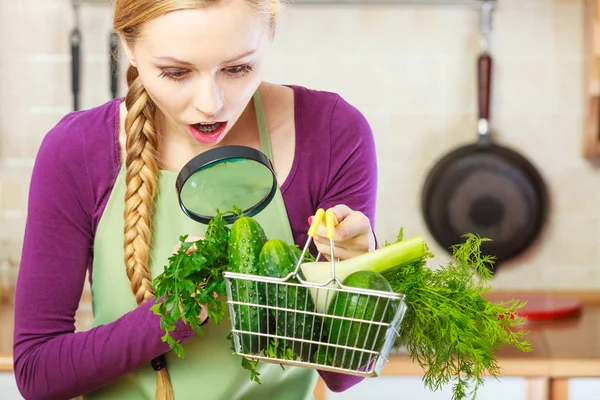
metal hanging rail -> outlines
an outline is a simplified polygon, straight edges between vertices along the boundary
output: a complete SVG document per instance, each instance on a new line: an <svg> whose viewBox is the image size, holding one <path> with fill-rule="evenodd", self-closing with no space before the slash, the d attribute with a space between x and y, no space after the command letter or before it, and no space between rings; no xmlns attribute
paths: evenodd
<svg viewBox="0 0 600 400"><path fill-rule="evenodd" d="M112 6L112 4L113 0L72 0L72 4L76 7L76 6L95 5L108 6Z"/></svg>
<svg viewBox="0 0 600 400"><path fill-rule="evenodd" d="M356 5L360 6L379 5L399 5L422 6L462 6L481 7L482 3L486 2L491 2L495 3L498 0L290 0L292 6L297 5L325 5L329 6L338 5ZM72 0L73 6L84 5L111 5L112 1L110 0Z"/></svg>
<svg viewBox="0 0 600 400"><path fill-rule="evenodd" d="M405 6L460 6L481 7L481 4L486 0L292 0L292 5L325 5L329 6L338 5L355 5L360 6L381 5L392 6L392 5ZM497 0L490 0L494 2Z"/></svg>

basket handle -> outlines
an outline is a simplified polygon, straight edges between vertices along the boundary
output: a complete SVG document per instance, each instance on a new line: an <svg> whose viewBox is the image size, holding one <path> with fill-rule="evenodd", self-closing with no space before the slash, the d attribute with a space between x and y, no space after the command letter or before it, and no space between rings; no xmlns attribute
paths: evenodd
<svg viewBox="0 0 600 400"><path fill-rule="evenodd" d="M338 222L338 221L333 212L333 209L328 209L325 214L325 219L327 231L327 237L331 239L333 239L335 234L335 226L337 226Z"/></svg>
<svg viewBox="0 0 600 400"><path fill-rule="evenodd" d="M330 239L331 264L332 272L332 279L335 279L335 268L334 245L335 227L339 223L331 208L326 211L322 208L318 208L315 214L307 233L308 237L306 243L298 261L298 263L293 274L295 276L303 283L302 277L297 276L304 257L311 242L314 238L321 223L324 222L327 230L326 237ZM320 256L320 251L316 258L318 260Z"/></svg>
<svg viewBox="0 0 600 400"><path fill-rule="evenodd" d="M337 218L336 218L332 208L330 208L325 211L320 207L316 212L310 227L308 233L309 238L314 239L317 231L321 223L324 222L326 227L326 236L330 241L330 259L331 265L332 279L335 279L335 263L334 246L335 226L337 226L338 222ZM320 258L320 252L317 256L317 260Z"/></svg>
<svg viewBox="0 0 600 400"><path fill-rule="evenodd" d="M327 232L327 237L330 241L330 257L331 267L332 279L336 279L335 274L335 264L334 245L335 227L338 222L334 214L332 209L328 209L325 214L325 220Z"/></svg>
<svg viewBox="0 0 600 400"><path fill-rule="evenodd" d="M319 208L316 212L314 216L311 224L309 229L307 233L310 238L313 239L316 235L318 229L321 223L325 218L325 211L321 208Z"/></svg>

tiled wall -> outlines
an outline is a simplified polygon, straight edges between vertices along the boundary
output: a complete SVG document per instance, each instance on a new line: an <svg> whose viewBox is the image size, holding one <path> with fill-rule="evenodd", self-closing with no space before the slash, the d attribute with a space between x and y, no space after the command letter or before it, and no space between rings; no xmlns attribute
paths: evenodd
<svg viewBox="0 0 600 400"><path fill-rule="evenodd" d="M475 60L478 49L479 14L472 9L454 6L424 7L396 6L310 6L292 5L282 14L267 76L271 80L338 92L366 114L376 134L380 169L380 191L377 230L380 240L392 239L402 225L408 235L424 235L438 256L433 262L445 262L446 256L430 239L419 211L419 194L425 174L435 160L455 146L476 140ZM495 59L492 118L498 141L520 150L536 164L549 181L553 201L550 224L543 238L526 254L499 270L493 284L497 288L539 288L600 289L600 212L600 176L592 164L583 159L581 148L585 111L583 63L583 0L501 0L495 14L492 46ZM28 183L35 153L44 134L71 107L68 34L74 22L69 0L30 0L26 2L0 1L0 88L0 271L8 269L8 259L17 264L24 224ZM109 6L83 6L80 11L84 40L82 107L90 107L109 100L108 43L111 16Z"/></svg>

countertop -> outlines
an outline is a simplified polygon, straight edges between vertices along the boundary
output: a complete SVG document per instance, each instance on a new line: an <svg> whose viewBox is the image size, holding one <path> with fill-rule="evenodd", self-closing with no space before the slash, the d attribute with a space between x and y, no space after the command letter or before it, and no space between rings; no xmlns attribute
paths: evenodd
<svg viewBox="0 0 600 400"><path fill-rule="evenodd" d="M578 317L563 320L529 323L522 326L530 332L527 338L532 343L533 351L529 353L523 353L511 347L504 346L496 352L499 363L501 376L536 377L566 378L575 377L600 377L600 304L589 304L583 306L582 311ZM382 371L382 375L422 376L423 371L419 365L413 362L404 354L391 355L388 362Z"/></svg>
<svg viewBox="0 0 600 400"><path fill-rule="evenodd" d="M575 318L553 321L529 323L524 326L530 331L528 337L533 347L533 353L523 353L508 347L502 347L497 353L502 376L543 377L565 378L572 377L600 377L600 305L600 292L592 293L571 293L567 295L579 298L583 306L581 314ZM0 372L12 371L12 359L13 309L11 303L3 300L0 307ZM406 354L391 354L389 360L382 371L382 375L407 376L421 376L423 372L420 366L412 362ZM89 303L82 299L82 305L76 316L76 330L83 330L90 326L92 318ZM519 293L514 293L515 298L519 298Z"/></svg>

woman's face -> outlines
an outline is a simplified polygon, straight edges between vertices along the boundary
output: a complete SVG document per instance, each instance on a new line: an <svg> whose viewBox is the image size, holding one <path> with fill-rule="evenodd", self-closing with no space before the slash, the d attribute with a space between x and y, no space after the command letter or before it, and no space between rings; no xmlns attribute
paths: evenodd
<svg viewBox="0 0 600 400"><path fill-rule="evenodd" d="M165 129L170 134L185 135L204 145L210 146L219 143L239 118L261 82L266 56L272 37L267 19L243 0L226 0L205 8L173 11L146 24L139 39L131 49L126 49L131 62L138 70L140 79L147 92L165 117Z"/></svg>

